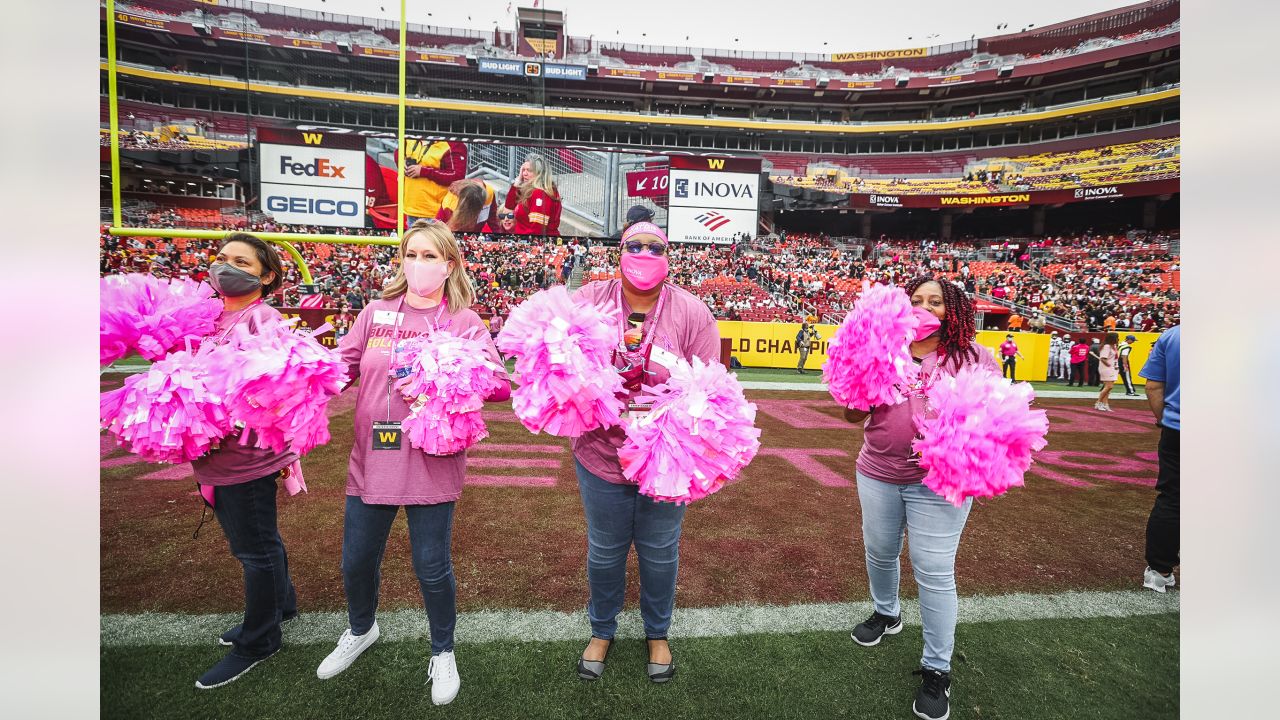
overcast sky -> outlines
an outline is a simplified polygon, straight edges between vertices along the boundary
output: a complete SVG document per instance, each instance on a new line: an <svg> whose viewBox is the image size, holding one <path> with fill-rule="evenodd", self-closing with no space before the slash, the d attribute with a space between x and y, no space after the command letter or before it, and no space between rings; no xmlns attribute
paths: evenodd
<svg viewBox="0 0 1280 720"><path fill-rule="evenodd" d="M635 3L620 3L601 0L550 0L545 7L564 11L569 35L638 43L767 51L835 52L929 46L1018 31L1028 25L1042 26L1134 3L1105 0L1077 0L1073 3L1019 2L1000 0L883 0L868 2L786 0L726 2L722 0L647 0ZM532 7L532 1L474 0L447 3L435 0L408 0L408 22L482 30L514 28L514 7ZM328 12L395 19L399 18L399 0L272 0L276 4ZM1008 29L996 31L997 24L1008 23Z"/></svg>

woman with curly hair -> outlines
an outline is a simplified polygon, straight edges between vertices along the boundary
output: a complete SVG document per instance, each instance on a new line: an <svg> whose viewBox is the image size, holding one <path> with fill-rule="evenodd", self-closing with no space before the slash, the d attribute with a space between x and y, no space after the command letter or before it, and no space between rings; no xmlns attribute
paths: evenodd
<svg viewBox="0 0 1280 720"><path fill-rule="evenodd" d="M503 207L514 214L513 233L525 235L558 235L562 205L561 199L548 162L541 155L530 153L519 169L519 175L510 187Z"/></svg>
<svg viewBox="0 0 1280 720"><path fill-rule="evenodd" d="M904 389L908 400L897 405L872 407L869 412L845 409L845 419L852 423L865 423L863 444L856 463L856 483L862 514L863 539L874 613L852 631L852 638L862 646L876 646L884 635L898 634L903 627L899 603L900 558L905 533L910 535L910 559L918 587L924 642L921 668L913 673L923 677L912 707L917 717L938 720L949 716L950 665L958 607L953 563L972 500L957 508L922 483L925 473L911 444L918 434L914 418L927 412L926 392L939 377L953 375L966 365L981 364L999 373L994 357L976 342L975 312L967 295L952 282L924 277L911 281L906 290L922 324L909 348L920 369L918 382Z"/></svg>

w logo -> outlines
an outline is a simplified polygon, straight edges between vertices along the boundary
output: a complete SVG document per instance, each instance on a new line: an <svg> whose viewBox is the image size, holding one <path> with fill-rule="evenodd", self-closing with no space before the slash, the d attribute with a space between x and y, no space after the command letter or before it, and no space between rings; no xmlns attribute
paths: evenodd
<svg viewBox="0 0 1280 720"><path fill-rule="evenodd" d="M729 218L715 211L709 211L695 217L695 220L711 231L715 231L731 222Z"/></svg>
<svg viewBox="0 0 1280 720"><path fill-rule="evenodd" d="M710 169L717 170L723 170L725 166L725 159L708 159L708 164Z"/></svg>
<svg viewBox="0 0 1280 720"><path fill-rule="evenodd" d="M312 145L320 145L322 141L323 135L320 133L311 133L303 132L302 136L305 144Z"/></svg>

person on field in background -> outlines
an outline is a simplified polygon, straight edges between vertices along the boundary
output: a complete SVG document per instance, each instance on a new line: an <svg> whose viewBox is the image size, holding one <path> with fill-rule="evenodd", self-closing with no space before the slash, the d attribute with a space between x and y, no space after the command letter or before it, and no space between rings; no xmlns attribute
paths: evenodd
<svg viewBox="0 0 1280 720"><path fill-rule="evenodd" d="M1146 389L1147 400L1161 432L1158 447L1158 476L1155 488L1157 495L1146 528L1146 567L1143 586L1162 593L1176 584L1174 569L1180 562L1180 516L1179 507L1180 485L1180 324L1166 331L1157 339L1145 364L1139 374L1147 380Z"/></svg>
<svg viewBox="0 0 1280 720"><path fill-rule="evenodd" d="M861 646L877 646L884 636L899 633L903 627L899 598L900 560L905 532L918 591L924 643L920 669L913 672L923 679L911 708L920 719L942 720L948 717L951 691L950 669L959 604L955 579L955 556L973 501L970 497L958 508L922 483L926 471L911 446L918 433L914 419L924 413L927 388L941 377L955 374L965 367L977 365L996 372L997 366L993 355L975 341L976 330L973 306L967 295L952 283L922 276L906 286L912 304L924 321L909 349L920 370L919 379L908 391L908 401L893 405L872 407L868 412L845 408L845 420L865 426L855 474L861 512L863 541L874 612L854 629L851 638Z"/></svg>
<svg viewBox="0 0 1280 720"><path fill-rule="evenodd" d="M1087 359L1088 374L1087 379L1088 385L1097 387L1101 385L1099 364L1100 364L1101 343L1094 337L1090 343Z"/></svg>
<svg viewBox="0 0 1280 720"><path fill-rule="evenodd" d="M1123 383L1125 388L1125 395L1132 397L1137 396L1136 388L1132 378L1133 372L1130 363L1130 356L1133 344L1137 339L1133 334L1126 334L1124 342L1119 345L1119 365L1118 370L1119 376Z"/></svg>
<svg viewBox="0 0 1280 720"><path fill-rule="evenodd" d="M1061 367L1059 360L1059 352L1063 342L1057 331L1051 331L1050 338L1048 360L1047 380L1050 381L1060 377Z"/></svg>
<svg viewBox="0 0 1280 720"><path fill-rule="evenodd" d="M1002 359L1002 376L1007 378L1016 383L1016 363L1018 359L1023 359L1023 356L1020 352L1012 334L1007 334L1005 342L1001 344L999 349Z"/></svg>
<svg viewBox="0 0 1280 720"><path fill-rule="evenodd" d="M1083 336L1076 338L1074 342L1070 347L1070 379L1068 383L1068 387L1075 385L1083 388L1085 384L1085 371L1090 347Z"/></svg>
<svg viewBox="0 0 1280 720"><path fill-rule="evenodd" d="M406 229L419 219L435 219L451 184L465 178L468 161L468 147L462 142L426 141L406 137L404 208Z"/></svg>
<svg viewBox="0 0 1280 720"><path fill-rule="evenodd" d="M1118 374L1118 364L1119 354L1117 333L1110 332L1105 335L1105 340L1096 356L1098 363L1098 375L1101 386L1098 398L1094 407L1099 410L1110 413L1109 398L1113 386Z"/></svg>
<svg viewBox="0 0 1280 720"><path fill-rule="evenodd" d="M799 361L797 367L798 374L805 374L805 366L811 350L811 344L818 339L819 336L817 332L809 322L805 321L796 336L796 347L799 354Z"/></svg>

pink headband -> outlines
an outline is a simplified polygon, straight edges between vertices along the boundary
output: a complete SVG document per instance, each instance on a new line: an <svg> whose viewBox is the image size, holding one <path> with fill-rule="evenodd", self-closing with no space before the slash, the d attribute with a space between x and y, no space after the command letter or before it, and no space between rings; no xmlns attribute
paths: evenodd
<svg viewBox="0 0 1280 720"><path fill-rule="evenodd" d="M650 222L639 222L628 227L624 232L620 241L624 242L634 235L643 234L651 234L661 239L664 243L669 242L665 232L658 226Z"/></svg>

